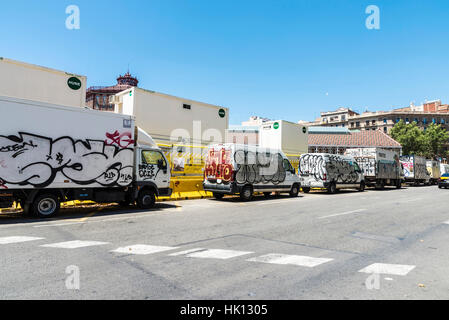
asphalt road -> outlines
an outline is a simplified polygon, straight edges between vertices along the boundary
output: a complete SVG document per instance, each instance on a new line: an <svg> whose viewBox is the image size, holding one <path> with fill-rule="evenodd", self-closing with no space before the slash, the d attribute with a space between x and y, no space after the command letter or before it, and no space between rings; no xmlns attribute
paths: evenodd
<svg viewBox="0 0 449 320"><path fill-rule="evenodd" d="M314 192L295 198L280 196L266 200L262 197L246 203L236 198L226 198L221 201L211 199L158 203L154 210L144 211L116 207L64 210L56 220L35 220L14 215L0 215L0 299L270 299L449 299L449 229L448 190L440 190L434 186L360 192L347 191L332 195L321 192ZM76 279L79 269L79 290Z"/></svg>

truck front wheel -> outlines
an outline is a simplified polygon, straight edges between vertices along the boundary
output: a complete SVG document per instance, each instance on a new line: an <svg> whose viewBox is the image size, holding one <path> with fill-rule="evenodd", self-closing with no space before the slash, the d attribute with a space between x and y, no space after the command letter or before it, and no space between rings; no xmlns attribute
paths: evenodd
<svg viewBox="0 0 449 320"><path fill-rule="evenodd" d="M137 204L140 209L148 209L152 208L155 204L156 200L156 197L154 191L150 190L144 190L140 192L137 200Z"/></svg>
<svg viewBox="0 0 449 320"><path fill-rule="evenodd" d="M34 215L41 218L48 218L56 216L59 212L60 208L60 200L56 195L52 194L43 194L38 196L37 196L32 205L31 208Z"/></svg>

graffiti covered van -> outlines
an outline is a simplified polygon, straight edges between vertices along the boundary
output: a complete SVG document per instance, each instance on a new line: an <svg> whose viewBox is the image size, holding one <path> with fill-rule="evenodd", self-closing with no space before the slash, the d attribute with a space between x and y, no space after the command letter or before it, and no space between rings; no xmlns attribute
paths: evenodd
<svg viewBox="0 0 449 320"><path fill-rule="evenodd" d="M0 110L5 120L0 128L0 208L10 207L13 202L18 202L25 211L43 217L49 217L57 214L61 202L76 200L92 200L100 203L117 202L129 204L136 202L142 209L153 206L156 195L170 195L169 180L170 174L166 159L157 146L138 144L136 140L141 136L144 142L146 133L140 131L135 128L133 117L82 108L58 106L45 103L12 98L0 97Z"/></svg>
<svg viewBox="0 0 449 320"><path fill-rule="evenodd" d="M430 183L430 176L427 170L427 165L426 160L423 156L409 155L400 156L400 160L403 166L405 182L408 183L417 185L421 183L426 184Z"/></svg>
<svg viewBox="0 0 449 320"><path fill-rule="evenodd" d="M401 173L402 169L399 158L399 153L398 151L381 148L352 148L345 151L345 155L353 156L360 167L364 175L366 186L375 187L382 190L385 186L394 186L399 189L401 186Z"/></svg>
<svg viewBox="0 0 449 320"><path fill-rule="evenodd" d="M267 197L273 192L281 192L288 193L292 196L297 196L300 188L299 178L296 173L289 160L281 150L264 148L249 145L227 144L210 145L208 152L204 172L204 180L203 185L205 190L213 193L215 198L221 199L225 194L239 194L243 200L250 200L255 192L263 192Z"/></svg>
<svg viewBox="0 0 449 320"><path fill-rule="evenodd" d="M301 156L299 167L299 172L301 184L303 190L306 194L313 188L327 189L328 193L335 193L339 189L357 189L364 192L365 186L364 176L359 166L353 157L334 154L316 153L309 153Z"/></svg>

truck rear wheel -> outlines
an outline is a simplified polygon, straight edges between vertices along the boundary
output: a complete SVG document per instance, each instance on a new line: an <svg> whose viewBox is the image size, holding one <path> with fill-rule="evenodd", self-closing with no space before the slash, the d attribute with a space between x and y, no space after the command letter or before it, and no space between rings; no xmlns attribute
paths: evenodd
<svg viewBox="0 0 449 320"><path fill-rule="evenodd" d="M364 192L365 190L365 183L363 180L360 184L359 190L360 192Z"/></svg>
<svg viewBox="0 0 449 320"><path fill-rule="evenodd" d="M332 182L329 186L327 190L329 192L327 193L334 194L338 191L337 190L335 182Z"/></svg>
<svg viewBox="0 0 449 320"><path fill-rule="evenodd" d="M249 186L244 186L240 193L240 198L245 201L247 201L251 200L253 195L253 191L251 187Z"/></svg>
<svg viewBox="0 0 449 320"><path fill-rule="evenodd" d="M396 184L396 188L399 189L403 188L402 187L402 185L401 180L397 180Z"/></svg>
<svg viewBox="0 0 449 320"><path fill-rule="evenodd" d="M139 194L137 201L137 206L141 209L148 209L152 208L155 204L156 200L156 197L154 191L150 190L142 190Z"/></svg>
<svg viewBox="0 0 449 320"><path fill-rule="evenodd" d="M32 204L31 209L33 214L38 217L43 218L50 218L55 216L59 213L60 207L60 203L59 199L56 195L48 193L50 194L44 194L37 196Z"/></svg>
<svg viewBox="0 0 449 320"><path fill-rule="evenodd" d="M309 187L302 187L302 191L305 193L309 193L311 190L311 188Z"/></svg>
<svg viewBox="0 0 449 320"><path fill-rule="evenodd" d="M292 197L297 197L299 193L299 189L300 189L298 185L296 184L295 183L292 187L292 188L289 194L291 198Z"/></svg>

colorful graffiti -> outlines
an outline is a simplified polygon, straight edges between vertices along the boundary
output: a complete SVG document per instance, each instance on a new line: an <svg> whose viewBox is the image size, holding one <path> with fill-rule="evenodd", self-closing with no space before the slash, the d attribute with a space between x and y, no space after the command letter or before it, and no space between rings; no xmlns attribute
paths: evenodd
<svg viewBox="0 0 449 320"><path fill-rule="evenodd" d="M328 180L340 183L352 184L358 182L358 176L351 161L344 159L340 156L330 154L325 156L320 154L306 154L301 157L299 171L301 176L312 176L317 181Z"/></svg>
<svg viewBox="0 0 449 320"><path fill-rule="evenodd" d="M208 180L220 180L226 183L231 181L233 177L233 168L231 162L231 150L223 148L218 151L211 149L206 159L205 176Z"/></svg>
<svg viewBox="0 0 449 320"><path fill-rule="evenodd" d="M29 133L19 133L19 136L0 136L0 180L4 185L30 186L38 188L46 187L54 182L58 175L80 185L86 185L97 183L103 186L127 186L132 182L134 149L121 146L131 144L132 139L123 140L124 135L112 135L117 139L110 143L100 140L75 140L70 137L62 137L54 139ZM111 135L106 137L110 139Z"/></svg>
<svg viewBox="0 0 449 320"><path fill-rule="evenodd" d="M286 170L283 166L283 159L282 155L278 153L260 152L255 152L244 150L237 150L234 155L234 159L236 164L236 179L237 183L242 184L249 183L253 184L260 183L269 183L278 184L286 180Z"/></svg>

